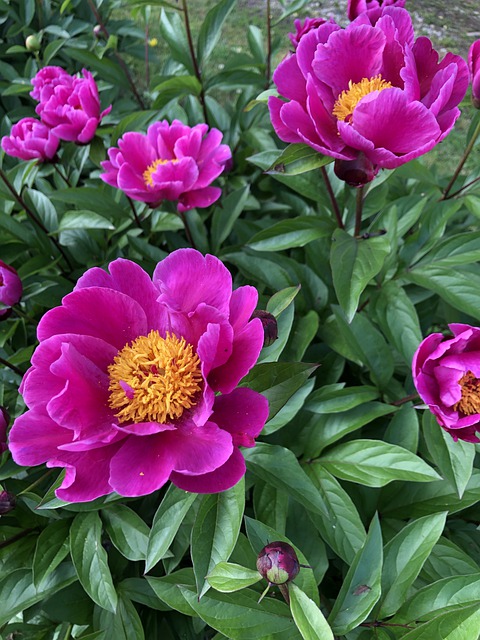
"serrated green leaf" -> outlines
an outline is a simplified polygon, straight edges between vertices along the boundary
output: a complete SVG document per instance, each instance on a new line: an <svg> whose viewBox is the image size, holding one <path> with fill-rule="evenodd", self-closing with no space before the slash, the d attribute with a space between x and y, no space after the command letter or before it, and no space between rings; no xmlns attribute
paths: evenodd
<svg viewBox="0 0 480 640"><path fill-rule="evenodd" d="M118 600L109 567L106 552L102 545L102 524L98 512L83 512L77 514L71 526L70 533L70 552L80 583L89 596L102 608L115 613Z"/></svg>
<svg viewBox="0 0 480 640"><path fill-rule="evenodd" d="M101 514L107 532L112 542L122 555L130 560L145 560L149 538L150 530L148 526L135 511L124 505L120 504L115 504L110 506L106 509L102 509Z"/></svg>
<svg viewBox="0 0 480 640"><path fill-rule="evenodd" d="M301 634L304 640L334 640L333 632L317 605L300 589L294 583L289 586L290 606L295 623Z"/></svg>
<svg viewBox="0 0 480 640"><path fill-rule="evenodd" d="M262 578L259 572L233 563L223 562L218 562L206 577L209 583L215 590L226 593L237 591L256 583Z"/></svg>

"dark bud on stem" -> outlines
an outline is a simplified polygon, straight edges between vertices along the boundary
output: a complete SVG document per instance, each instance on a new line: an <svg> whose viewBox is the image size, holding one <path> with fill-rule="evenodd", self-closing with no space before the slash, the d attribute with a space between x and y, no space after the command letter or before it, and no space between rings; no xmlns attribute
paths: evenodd
<svg viewBox="0 0 480 640"><path fill-rule="evenodd" d="M16 504L16 499L14 495L10 493L5 491L0 491L0 515L6 514L15 508Z"/></svg>
<svg viewBox="0 0 480 640"><path fill-rule="evenodd" d="M362 186L370 182L376 176L378 169L362 152L353 160L335 160L334 167L334 172L338 178L346 182L349 186L356 187Z"/></svg>
<svg viewBox="0 0 480 640"><path fill-rule="evenodd" d="M272 345L278 337L278 328L276 318L270 313L266 311L262 310L257 310L253 312L251 319L258 318L261 320L264 332L264 342L263 346L266 347Z"/></svg>
<svg viewBox="0 0 480 640"><path fill-rule="evenodd" d="M277 541L269 544L263 548L257 558L257 569L262 576L271 584L276 585L283 585L293 580L298 574L300 569L300 565L295 551L292 546L285 542Z"/></svg>
<svg viewBox="0 0 480 640"><path fill-rule="evenodd" d="M97 24L93 28L93 34L95 38L99 39L103 37L103 31L101 26Z"/></svg>

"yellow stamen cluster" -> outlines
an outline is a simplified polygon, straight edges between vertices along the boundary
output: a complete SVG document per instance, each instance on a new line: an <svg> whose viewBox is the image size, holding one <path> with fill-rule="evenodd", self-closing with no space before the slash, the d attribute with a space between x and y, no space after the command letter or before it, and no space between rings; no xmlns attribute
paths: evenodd
<svg viewBox="0 0 480 640"><path fill-rule="evenodd" d="M476 414L480 414L480 381L471 371L467 371L460 379L459 382L462 392L461 399L452 408L465 416Z"/></svg>
<svg viewBox="0 0 480 640"><path fill-rule="evenodd" d="M185 410L196 405L202 385L201 364L198 356L184 338L179 339L173 334L167 333L165 338L161 337L158 331L153 330L146 336L141 336L126 346L115 356L114 361L108 368L110 380L109 391L109 406L114 410L120 423L129 422L155 422L162 423L179 418Z"/></svg>
<svg viewBox="0 0 480 640"><path fill-rule="evenodd" d="M371 78L364 78L359 82L355 83L349 81L349 88L341 93L334 105L333 114L337 119L344 121L350 119L358 102L367 95L375 91L381 91L386 88L393 87L391 83L382 79L381 74Z"/></svg>
<svg viewBox="0 0 480 640"><path fill-rule="evenodd" d="M177 164L178 159L172 159L168 160L166 159L160 158L152 162L142 174L145 185L152 187L154 186L152 175L156 170L159 165L163 165L169 163Z"/></svg>

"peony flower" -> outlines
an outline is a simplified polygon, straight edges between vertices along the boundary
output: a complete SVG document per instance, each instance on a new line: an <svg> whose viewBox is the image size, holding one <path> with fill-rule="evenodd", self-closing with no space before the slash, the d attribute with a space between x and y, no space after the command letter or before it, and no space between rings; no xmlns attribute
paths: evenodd
<svg viewBox="0 0 480 640"><path fill-rule="evenodd" d="M23 290L22 282L14 268L0 260L0 319L7 317L11 312L11 307L17 303L18 303L21 298Z"/></svg>
<svg viewBox="0 0 480 640"><path fill-rule="evenodd" d="M421 343L413 358L413 378L417 391L439 423L456 440L460 439L469 442L480 442L478 432L480 432L480 328L462 324L451 324L449 327L454 336L449 338L439 333L431 334Z"/></svg>
<svg viewBox="0 0 480 640"><path fill-rule="evenodd" d="M36 112L44 123L51 128L54 134L63 140L70 141L80 144L86 144L92 140L103 117L110 112L111 106L101 112L97 85L91 73L84 69L83 77L67 75L62 69L55 67L47 67L48 72L39 77L41 70L33 80L34 90L30 94L40 100L36 108Z"/></svg>
<svg viewBox="0 0 480 640"><path fill-rule="evenodd" d="M7 411L4 406L0 406L0 456L8 448L6 443L7 437L7 429L9 422L9 416Z"/></svg>
<svg viewBox="0 0 480 640"><path fill-rule="evenodd" d="M471 76L472 86L472 98L475 108L480 109L480 40L476 40L470 47L468 55L468 65Z"/></svg>
<svg viewBox="0 0 480 640"><path fill-rule="evenodd" d="M252 447L268 416L268 402L262 394L236 386L256 362L263 343L263 331L260 319L249 320L257 301L257 290L247 285L232 291L231 275L218 259L191 249L178 249L157 265L152 280L142 268L129 260L117 259L109 265L109 274L98 267L87 271L61 305L47 312L38 325L38 345L20 389L29 410L13 422L8 445L17 464L29 466L46 462L48 467L65 467L66 475L56 495L67 502L87 501L114 491L123 496L142 496L157 490L169 480L182 489L194 492L220 492L233 486L245 474L245 464L239 446Z"/></svg>
<svg viewBox="0 0 480 640"><path fill-rule="evenodd" d="M353 21L357 17L362 14L366 14L371 22L375 24L377 20L382 16L383 9L389 6L404 7L407 0L348 0L347 7L347 13L349 20Z"/></svg>
<svg viewBox="0 0 480 640"><path fill-rule="evenodd" d="M311 30L318 27L326 22L326 20L322 18L305 18L303 24L300 19L294 20L294 25L296 30L295 34L290 32L288 35L293 46L296 49L300 40L302 36L309 32Z"/></svg>
<svg viewBox="0 0 480 640"><path fill-rule="evenodd" d="M332 22L327 22L302 36L296 51L280 63L273 76L279 92L285 98L269 97L269 106L272 123L278 136L285 142L307 144L319 152L339 160L352 161L362 155L372 166L372 176L381 168L393 169L429 151L449 133L460 113L458 106L468 88L468 69L462 57L448 53L440 63L429 39L423 36L415 40L411 18L404 8L386 7L376 25L372 25L366 16L361 16L344 29Z"/></svg>
<svg viewBox="0 0 480 640"><path fill-rule="evenodd" d="M178 201L177 208L181 212L197 207L208 207L221 196L221 188L209 186L224 170L226 162L231 159L231 150L226 144L220 144L223 135L218 129L211 129L207 134L208 128L206 124L200 124L190 127L175 119L171 125L165 120L152 124L148 129L146 135L135 132L127 132L118 142L119 148L108 149L109 160L101 163L105 171L100 177L108 184L124 191L128 197L147 203L152 207L156 207L164 200Z"/></svg>
<svg viewBox="0 0 480 640"><path fill-rule="evenodd" d="M52 160L56 154L60 141L58 137L44 123L34 118L28 117L22 119L13 126L9 136L4 136L1 141L2 148L8 155L19 158L23 160L36 160L43 161Z"/></svg>

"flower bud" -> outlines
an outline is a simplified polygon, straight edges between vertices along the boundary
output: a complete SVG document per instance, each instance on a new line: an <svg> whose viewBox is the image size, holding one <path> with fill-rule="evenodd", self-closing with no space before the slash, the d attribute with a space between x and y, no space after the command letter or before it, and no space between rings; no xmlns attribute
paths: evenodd
<svg viewBox="0 0 480 640"><path fill-rule="evenodd" d="M40 50L41 46L41 38L42 37L37 34L32 34L27 37L25 41L25 46L28 51L33 52L37 52Z"/></svg>
<svg viewBox="0 0 480 640"><path fill-rule="evenodd" d="M0 455L7 450L7 446L6 439L7 429L9 422L9 417L8 413L4 407L0 405Z"/></svg>
<svg viewBox="0 0 480 640"><path fill-rule="evenodd" d="M93 34L95 38L99 39L103 37L103 31L101 25L98 25L98 24L93 27Z"/></svg>
<svg viewBox="0 0 480 640"><path fill-rule="evenodd" d="M264 332L264 342L263 346L266 347L272 345L278 337L278 330L277 321L275 317L270 313L266 311L262 310L257 310L253 312L251 319L258 318L261 320Z"/></svg>
<svg viewBox="0 0 480 640"><path fill-rule="evenodd" d="M362 152L353 160L342 160L336 159L334 165L334 172L338 178L346 182L349 186L356 187L362 186L370 182L375 177L378 172L378 167L373 164Z"/></svg>
<svg viewBox="0 0 480 640"><path fill-rule="evenodd" d="M278 585L282 585L291 581L298 575L300 569L300 565L295 551L292 546L287 543L280 541L275 541L264 547L258 556L256 565L259 572L270 584Z"/></svg>
<svg viewBox="0 0 480 640"><path fill-rule="evenodd" d="M8 316L10 312L9 308L18 303L22 295L23 288L22 283L15 269L9 265L0 260L0 319L3 319Z"/></svg>
<svg viewBox="0 0 480 640"><path fill-rule="evenodd" d="M6 491L0 491L0 515L6 514L15 508L16 504L16 499L14 495Z"/></svg>

